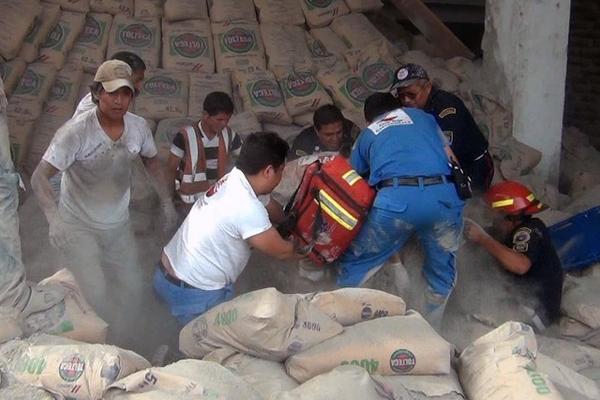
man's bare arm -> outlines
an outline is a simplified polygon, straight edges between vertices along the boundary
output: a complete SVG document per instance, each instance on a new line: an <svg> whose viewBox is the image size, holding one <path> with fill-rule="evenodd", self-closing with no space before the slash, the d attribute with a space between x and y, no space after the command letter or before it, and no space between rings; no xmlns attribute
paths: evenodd
<svg viewBox="0 0 600 400"><path fill-rule="evenodd" d="M304 256L297 253L293 242L284 240L279 234L275 228L272 227L264 232L251 237L248 240L249 244L268 255L275 258L282 260L303 258Z"/></svg>
<svg viewBox="0 0 600 400"><path fill-rule="evenodd" d="M165 231L167 232L176 226L178 217L173 205L173 192L163 170L162 164L157 156L149 158L142 157L142 161L150 176L151 183L159 197L161 208L165 217Z"/></svg>
<svg viewBox="0 0 600 400"><path fill-rule="evenodd" d="M285 220L285 215L282 206L275 200L271 197L266 207L269 217L270 221L275 224L282 224Z"/></svg>
<svg viewBox="0 0 600 400"><path fill-rule="evenodd" d="M59 170L45 160L42 159L34 171L31 178L31 186L39 204L49 223L57 217L57 205L55 201L52 187L49 180L59 172Z"/></svg>

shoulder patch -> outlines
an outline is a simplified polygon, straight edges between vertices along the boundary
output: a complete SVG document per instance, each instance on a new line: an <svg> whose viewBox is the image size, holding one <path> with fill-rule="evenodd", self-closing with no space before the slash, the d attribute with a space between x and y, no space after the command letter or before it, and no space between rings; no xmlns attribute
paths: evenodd
<svg viewBox="0 0 600 400"><path fill-rule="evenodd" d="M442 131L443 134L447 140L449 145L451 145L453 142L453 131Z"/></svg>
<svg viewBox="0 0 600 400"><path fill-rule="evenodd" d="M528 243L524 242L522 242L514 244L513 249L518 252L521 253L526 253L528 250Z"/></svg>
<svg viewBox="0 0 600 400"><path fill-rule="evenodd" d="M377 135L385 129L392 126L411 125L413 124L413 121L408 114L406 114L402 109L398 109L389 113L383 118L369 125L368 129L372 131L374 135Z"/></svg>
<svg viewBox="0 0 600 400"><path fill-rule="evenodd" d="M521 228L520 228L514 233L513 238L513 243L516 244L527 244L531 238L531 234L532 230L529 228L523 227Z"/></svg>
<svg viewBox="0 0 600 400"><path fill-rule="evenodd" d="M439 117L442 118L444 118L450 115L456 114L457 110L453 107L448 107L450 108L446 108L439 113Z"/></svg>

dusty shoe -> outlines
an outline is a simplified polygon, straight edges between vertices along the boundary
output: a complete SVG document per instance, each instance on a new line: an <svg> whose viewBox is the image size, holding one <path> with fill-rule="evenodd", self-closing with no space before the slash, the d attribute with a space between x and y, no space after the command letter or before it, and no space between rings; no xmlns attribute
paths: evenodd
<svg viewBox="0 0 600 400"><path fill-rule="evenodd" d="M34 284L30 284L28 288L29 290L29 295L25 301L22 309L20 313L20 318L25 318L32 314L46 310L61 302L65 297L65 290L60 284L49 284L42 286Z"/></svg>

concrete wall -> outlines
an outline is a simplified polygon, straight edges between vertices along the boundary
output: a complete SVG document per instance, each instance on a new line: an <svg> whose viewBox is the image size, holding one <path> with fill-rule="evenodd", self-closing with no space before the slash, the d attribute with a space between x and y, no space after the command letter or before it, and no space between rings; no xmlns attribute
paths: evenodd
<svg viewBox="0 0 600 400"><path fill-rule="evenodd" d="M486 0L486 30L483 42L485 76L489 77L498 90L501 100L512 109L513 119L513 136L523 142L543 152L543 159L535 171L550 183L558 183L561 137L562 133L570 7L570 0Z"/></svg>

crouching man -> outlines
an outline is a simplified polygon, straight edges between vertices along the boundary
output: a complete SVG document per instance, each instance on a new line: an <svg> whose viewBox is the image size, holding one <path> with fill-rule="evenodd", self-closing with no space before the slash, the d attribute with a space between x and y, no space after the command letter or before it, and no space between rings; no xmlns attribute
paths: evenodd
<svg viewBox="0 0 600 400"><path fill-rule="evenodd" d="M173 315L184 324L216 305L233 298L233 285L246 266L250 256L252 247L281 260L302 257L297 254L293 243L282 238L270 222L281 222L283 215L278 204L271 200L269 195L281 179L288 147L285 141L273 133L256 133L249 136L242 146L235 168L216 183L194 205L184 222L164 249L154 276L154 287L159 296L167 303Z"/></svg>

